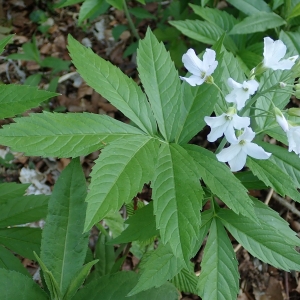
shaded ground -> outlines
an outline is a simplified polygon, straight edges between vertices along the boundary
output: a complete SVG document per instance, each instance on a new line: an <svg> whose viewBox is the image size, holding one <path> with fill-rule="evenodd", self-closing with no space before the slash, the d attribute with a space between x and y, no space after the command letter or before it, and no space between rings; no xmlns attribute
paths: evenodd
<svg viewBox="0 0 300 300"><path fill-rule="evenodd" d="M112 37L112 29L115 25L128 24L123 12L112 9L107 14L97 18L84 30L76 26L76 21L78 17L79 5L56 10L52 13L44 2L38 1L39 5L33 0L7 0L0 2L0 12L1 26L11 27L11 32L16 34L13 43L8 46L2 56L6 57L10 54L20 52L22 45L31 40L35 34L38 47L42 57L52 56L66 60L70 60L66 46L67 35L71 34L78 40L86 44L91 44L93 50L102 57L109 60L120 68L125 73L139 82L134 54L124 58L123 55L127 48L134 40L129 31L124 31L117 41ZM298 272L287 273L265 264L253 257L233 240L231 241L236 249L241 277L239 299L247 300L254 299L258 300L269 299L279 300L284 299L300 299L300 286L298 286ZM58 73L59 81L57 90L61 95L33 111L38 113L44 109L52 111L71 112L88 112L106 114L114 118L127 122L128 120L101 96L95 92L76 76L74 67L72 65L68 71ZM70 159L43 159L39 157L26 157L21 154L14 154L11 164L0 166L0 177L3 182L12 182L29 181L33 178L42 184L36 188L44 189L52 188L61 170L69 163ZM40 88L46 88L53 77L49 68L42 68L34 61L8 61L3 58L0 62L0 78L5 83L23 83L30 75L38 73L42 74L42 81L39 85ZM297 208L288 208L277 201L278 196L266 191L251 191L251 193L265 201L285 219L289 222L291 226L296 232L300 232L299 213ZM50 27L44 35L38 31L39 24L32 22L29 17L31 13L38 9L45 11L50 19ZM93 153L82 159L82 164L86 177L88 178L94 161L100 153ZM143 36L147 25L155 26L154 21L147 20L139 22L138 32ZM125 269L131 269L137 262L129 252L128 258L123 267ZM206 147L206 131L195 138L194 142ZM202 253L202 248L194 259L195 271L199 272ZM146 188L138 197L146 200L151 198L150 191ZM157 4L151 3L146 6L149 12L155 14L157 9ZM23 260L23 264L34 270L36 266L29 260ZM38 172L30 177L27 172L29 167L34 169ZM199 296L183 295L183 299L199 299ZM2 147L0 156L4 157L7 149ZM10 122L12 120L3 120L0 125ZM23 176L20 180L21 169ZM290 209L294 209L293 214Z"/></svg>

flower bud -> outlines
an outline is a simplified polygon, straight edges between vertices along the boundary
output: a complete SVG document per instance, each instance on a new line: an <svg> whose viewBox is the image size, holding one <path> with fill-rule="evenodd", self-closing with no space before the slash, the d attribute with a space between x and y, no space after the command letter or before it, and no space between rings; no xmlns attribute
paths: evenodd
<svg viewBox="0 0 300 300"><path fill-rule="evenodd" d="M295 116L300 117L300 108L291 108L289 109L288 110L288 115L293 116Z"/></svg>
<svg viewBox="0 0 300 300"><path fill-rule="evenodd" d="M300 99L300 90L296 90L294 95L296 95L294 96L298 99Z"/></svg>
<svg viewBox="0 0 300 300"><path fill-rule="evenodd" d="M288 85L287 84L283 82L279 82L279 83L280 88L284 88Z"/></svg>
<svg viewBox="0 0 300 300"><path fill-rule="evenodd" d="M295 90L300 90L300 84L299 83L297 84L294 85Z"/></svg>
<svg viewBox="0 0 300 300"><path fill-rule="evenodd" d="M287 132L289 127L288 123L286 119L282 113L281 110L276 107L274 107L273 111L277 122L285 132Z"/></svg>

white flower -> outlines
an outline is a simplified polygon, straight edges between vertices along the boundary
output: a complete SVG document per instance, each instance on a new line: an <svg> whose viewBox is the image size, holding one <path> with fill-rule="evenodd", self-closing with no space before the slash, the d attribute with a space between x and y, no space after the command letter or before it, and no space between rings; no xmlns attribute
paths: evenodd
<svg viewBox="0 0 300 300"><path fill-rule="evenodd" d="M289 126L287 121L283 114L282 114L281 110L276 107L274 107L274 112L277 123L280 125L283 130L283 131L287 132L289 130Z"/></svg>
<svg viewBox="0 0 300 300"><path fill-rule="evenodd" d="M288 152L294 151L298 156L300 153L300 126L290 126L288 132L287 130L287 135L289 146Z"/></svg>
<svg viewBox="0 0 300 300"><path fill-rule="evenodd" d="M227 112L217 117L205 117L204 119L207 124L211 127L211 131L207 138L210 143L215 141L224 134L227 140L231 143L237 140L234 129L241 129L250 126L250 117L240 117L236 114L236 110L232 107Z"/></svg>
<svg viewBox="0 0 300 300"><path fill-rule="evenodd" d="M227 82L229 86L233 89L224 99L228 102L232 102L236 104L238 110L242 109L245 105L245 102L249 99L250 95L254 94L258 88L259 84L258 82L254 80L244 81L242 84L235 81L231 78L229 78Z"/></svg>
<svg viewBox="0 0 300 300"><path fill-rule="evenodd" d="M269 68L275 70L290 70L294 64L298 57L298 55L290 57L287 59L281 59L285 56L286 52L286 48L287 49L284 43L280 40L273 41L270 37L265 37L264 40L264 50L263 54L264 58L263 63L264 67Z"/></svg>
<svg viewBox="0 0 300 300"><path fill-rule="evenodd" d="M212 74L217 67L218 63L215 59L216 55L215 51L207 48L203 56L203 61L200 60L193 49L189 49L186 54L183 55L182 61L185 67L192 75L188 78L179 76L181 79L186 81L192 86L200 85L204 83L208 76Z"/></svg>
<svg viewBox="0 0 300 300"><path fill-rule="evenodd" d="M263 148L254 143L251 142L255 136L255 134L250 127L246 127L244 131L238 138L235 142L234 142L227 148L223 149L220 153L216 155L217 159L222 162L228 162L230 167L233 172L241 170L244 166L246 162L247 155L257 159L268 159L272 153L265 152Z"/></svg>

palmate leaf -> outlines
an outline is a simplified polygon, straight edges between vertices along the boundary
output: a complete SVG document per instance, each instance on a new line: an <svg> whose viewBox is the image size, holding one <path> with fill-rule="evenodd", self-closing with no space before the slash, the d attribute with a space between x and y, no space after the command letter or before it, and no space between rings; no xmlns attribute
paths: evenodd
<svg viewBox="0 0 300 300"><path fill-rule="evenodd" d="M300 202L300 194L296 188L297 185L293 182L291 180L290 176L285 173L277 164L270 160L260 160L252 158L248 156L247 159L247 165L256 176L261 180L268 186L272 187L276 192L283 196L287 195L296 201Z"/></svg>
<svg viewBox="0 0 300 300"><path fill-rule="evenodd" d="M154 178L152 182L152 195L154 202L154 214L156 218L157 227L160 231L161 236L163 243L169 243L176 257L182 257L187 263L192 256L195 247L198 243L198 234L201 223L200 211L202 207L203 190L200 185L199 178L194 161L189 155L186 150L176 144L162 144L159 150L158 158Z"/></svg>
<svg viewBox="0 0 300 300"><path fill-rule="evenodd" d="M45 226L43 230L43 234L41 246L41 259L47 268L53 275L58 284L60 291L64 294L68 287L72 279L81 268L84 262L88 245L88 235L82 233L84 224L86 205L84 201L86 196L86 181L78 158L72 160L70 164L64 169L55 185L51 196L49 202L48 212Z"/></svg>
<svg viewBox="0 0 300 300"><path fill-rule="evenodd" d="M128 137L120 143L112 143L105 148L96 162L91 174L92 179L89 187L90 191L86 200L88 203L85 230L89 229L97 222L102 219L110 212L118 211L123 204L131 201L134 196L141 190L144 184L152 180L157 151L159 143L151 137L142 135L136 136Z"/></svg>
<svg viewBox="0 0 300 300"><path fill-rule="evenodd" d="M74 113L64 114L43 112L42 114L32 114L30 117L16 118L15 123L4 126L0 133L0 144L6 145L10 147L15 151L25 152L28 155L36 155L66 157L75 157L85 155L104 147L108 143L120 139L125 136L129 135L144 134L141 130L104 115L99 115L88 113L82 113L78 114Z"/></svg>
<svg viewBox="0 0 300 300"><path fill-rule="evenodd" d="M201 271L197 288L199 293L203 300L213 300L226 299L228 300L235 299L239 290L239 282L238 263L229 238L221 222L217 218L212 220L209 236L205 248L201 266Z"/></svg>
<svg viewBox="0 0 300 300"><path fill-rule="evenodd" d="M180 84L181 84L178 73L170 56L162 42L160 44L149 28L148 29L145 38L139 42L139 47L137 53L137 59L139 75L146 92L161 133L166 140L173 141L177 130L177 124L180 112L181 97L180 92Z"/></svg>
<svg viewBox="0 0 300 300"><path fill-rule="evenodd" d="M270 223L265 223L263 222L259 225L246 218L236 215L233 211L225 210L218 211L218 216L226 228L241 245L254 256L267 263L272 265L277 268L280 268L287 271L294 270L300 270L300 254L295 250L293 245L287 244L287 240L282 237L282 233L279 234L277 230L276 220L275 219L272 227Z"/></svg>
<svg viewBox="0 0 300 300"><path fill-rule="evenodd" d="M12 85L0 85L0 102L1 108L0 115L0 119L16 116L14 115L24 112L29 109L38 106L42 102L50 98L57 96L58 94L43 90L39 90L35 87L27 86L23 85L16 85L10 84Z"/></svg>
<svg viewBox="0 0 300 300"><path fill-rule="evenodd" d="M247 190L241 183L232 173L226 165L217 161L216 156L211 152L201 147L194 145L187 145L183 147L188 151L190 156L192 156L197 164L197 168L200 175L205 183L213 193L219 197L227 206L237 213L252 219L255 223L257 220L254 210L252 201L248 195Z"/></svg>
<svg viewBox="0 0 300 300"><path fill-rule="evenodd" d="M92 50L85 47L69 35L68 41L69 45L68 47L72 60L78 71L85 81L93 88L104 97L129 118L144 131L152 135L156 133L156 123L145 94L144 94L139 86L131 79L122 73L120 69L114 66L109 62L96 55Z"/></svg>
<svg viewBox="0 0 300 300"><path fill-rule="evenodd" d="M0 281L1 299L5 300L18 299L31 299L48 300L49 298L47 294L30 278L24 275L17 272L4 269L0 268Z"/></svg>

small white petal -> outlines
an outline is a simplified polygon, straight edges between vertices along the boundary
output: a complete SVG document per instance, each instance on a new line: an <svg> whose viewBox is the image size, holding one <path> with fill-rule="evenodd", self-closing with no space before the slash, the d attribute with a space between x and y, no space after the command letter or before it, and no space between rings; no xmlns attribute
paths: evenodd
<svg viewBox="0 0 300 300"><path fill-rule="evenodd" d="M273 65L274 65L280 61L284 56L286 52L286 47L283 42L279 40L275 41L268 37L267 37L265 38L264 39L264 65L269 68L273 69Z"/></svg>
<svg viewBox="0 0 300 300"><path fill-rule="evenodd" d="M238 141L245 140L249 142L250 142L254 139L255 135L255 133L253 131L250 127L246 127L248 128L245 128L244 132L238 137Z"/></svg>
<svg viewBox="0 0 300 300"><path fill-rule="evenodd" d="M228 121L225 118L226 114L224 112L222 115L215 117L207 117L207 115L204 119L207 125L208 125L212 128L218 127L225 124Z"/></svg>
<svg viewBox="0 0 300 300"><path fill-rule="evenodd" d="M213 142L217 140L217 139L223 135L224 131L228 125L226 126L221 126L213 128L212 128L210 133L208 134L207 139L209 142Z"/></svg>
<svg viewBox="0 0 300 300"><path fill-rule="evenodd" d="M180 79L181 79L187 82L192 86L200 85L204 82L205 78L204 79L200 77L195 75L191 75L191 76L187 78L188 77L181 77L180 75Z"/></svg>
<svg viewBox="0 0 300 300"><path fill-rule="evenodd" d="M236 172L242 169L244 166L246 162L247 154L245 152L241 151L232 159L233 160L228 161L228 163L230 167L232 172Z"/></svg>
<svg viewBox="0 0 300 300"><path fill-rule="evenodd" d="M283 60L282 60L278 62L273 64L270 68L274 70L290 70L293 66L295 63L295 62L289 59L285 59Z"/></svg>
<svg viewBox="0 0 300 300"><path fill-rule="evenodd" d="M233 159L235 157L236 157L241 150L241 146L238 144L234 145L231 145L227 148L223 149L221 152L216 155L217 159L222 162L226 162Z"/></svg>
<svg viewBox="0 0 300 300"><path fill-rule="evenodd" d="M246 143L243 147L243 151L248 155L254 158L259 159L268 159L271 155L271 153L266 152L263 148L254 143Z"/></svg>
<svg viewBox="0 0 300 300"><path fill-rule="evenodd" d="M203 56L203 67L205 72L207 72L210 66L214 64L215 63L216 53L214 50L210 49L207 48Z"/></svg>
<svg viewBox="0 0 300 300"><path fill-rule="evenodd" d="M233 127L240 130L240 129L248 127L250 124L250 118L248 117L239 117L239 116L235 114L236 115L233 115L232 119Z"/></svg>
<svg viewBox="0 0 300 300"><path fill-rule="evenodd" d="M235 136L235 131L233 126L228 126L226 130L225 129L224 134L226 138L229 143L236 143L237 141L236 134Z"/></svg>
<svg viewBox="0 0 300 300"><path fill-rule="evenodd" d="M194 50L193 49L189 49L186 54L183 55L182 60L183 63L185 68L191 73L198 76L201 74L201 70L203 69L203 65L202 61L198 58Z"/></svg>
<svg viewBox="0 0 300 300"><path fill-rule="evenodd" d="M287 132L289 128L288 122L287 122L286 118L282 115L283 116L276 115L276 120L277 122L285 132Z"/></svg>
<svg viewBox="0 0 300 300"><path fill-rule="evenodd" d="M257 90L259 86L259 83L255 80L251 80L247 81L244 81L243 84L243 88L248 88L248 93L251 95L253 95Z"/></svg>
<svg viewBox="0 0 300 300"><path fill-rule="evenodd" d="M229 87L234 88L232 89L237 89L242 88L242 84L239 83L235 81L231 78L228 78L227 82Z"/></svg>

